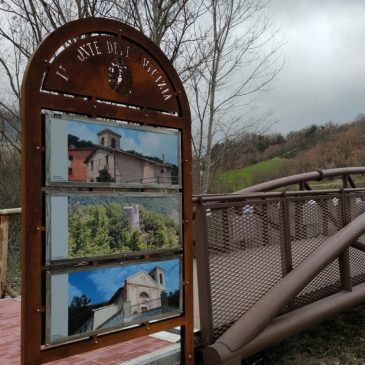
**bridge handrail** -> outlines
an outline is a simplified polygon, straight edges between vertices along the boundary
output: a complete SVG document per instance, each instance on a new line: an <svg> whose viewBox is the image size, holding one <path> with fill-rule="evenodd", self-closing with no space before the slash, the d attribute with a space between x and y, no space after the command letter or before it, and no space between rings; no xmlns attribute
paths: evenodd
<svg viewBox="0 0 365 365"><path fill-rule="evenodd" d="M303 261L300 265L288 274L258 302L229 328L223 335L219 337L215 343L207 347L205 351L219 353L219 357L225 361L229 360L232 356L232 352L237 351L246 345L261 333L266 327L297 294L323 269L336 258L365 232L365 212L356 218L351 222L326 241Z"/></svg>
<svg viewBox="0 0 365 365"><path fill-rule="evenodd" d="M5 298L6 293L13 297L17 295L11 288L6 281L7 273L8 243L9 245L9 215L21 214L21 208L12 208L8 209L0 209L0 299Z"/></svg>
<svg viewBox="0 0 365 365"><path fill-rule="evenodd" d="M295 184L306 183L309 181L320 181L326 178L338 176L342 176L347 178L345 183L349 182L351 186L353 183L352 178L351 180L350 175L359 174L365 174L365 167L348 167L346 168L337 168L321 170L314 171L285 177L277 179L262 183L234 192L234 194L244 194L254 192L263 192L272 190Z"/></svg>
<svg viewBox="0 0 365 365"><path fill-rule="evenodd" d="M21 208L10 208L6 209L0 209L0 216L3 215L7 215L20 214L21 212Z"/></svg>

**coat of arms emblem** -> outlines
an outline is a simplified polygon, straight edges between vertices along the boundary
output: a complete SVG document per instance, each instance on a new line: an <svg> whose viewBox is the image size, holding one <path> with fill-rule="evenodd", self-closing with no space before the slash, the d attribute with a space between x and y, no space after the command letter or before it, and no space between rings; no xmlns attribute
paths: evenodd
<svg viewBox="0 0 365 365"><path fill-rule="evenodd" d="M124 94L128 93L131 87L131 72L128 66L124 62L120 56L118 58L111 62L108 67L108 80L111 87L113 89L120 95L124 95Z"/></svg>

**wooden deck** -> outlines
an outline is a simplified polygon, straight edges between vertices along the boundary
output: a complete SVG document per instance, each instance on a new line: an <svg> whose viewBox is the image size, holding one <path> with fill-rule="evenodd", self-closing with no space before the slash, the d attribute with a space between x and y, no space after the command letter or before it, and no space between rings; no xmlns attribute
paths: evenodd
<svg viewBox="0 0 365 365"><path fill-rule="evenodd" d="M152 353L157 350L171 346L175 346L172 342L163 340L152 336L146 336L144 337L100 349L49 363L49 365L118 365L146 354ZM0 301L0 365L20 365L20 299L4 299Z"/></svg>

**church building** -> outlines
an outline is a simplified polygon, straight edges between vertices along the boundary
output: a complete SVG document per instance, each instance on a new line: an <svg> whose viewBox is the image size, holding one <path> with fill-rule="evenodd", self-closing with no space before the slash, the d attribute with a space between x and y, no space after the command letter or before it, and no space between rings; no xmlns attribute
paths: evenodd
<svg viewBox="0 0 365 365"><path fill-rule="evenodd" d="M106 182L129 183L158 184L172 184L171 165L164 162L159 162L140 156L141 155L126 152L121 149L121 140L122 136L109 129L105 129L97 133L98 139L98 143L84 161L86 168L86 176L87 182L94 182L101 181Z"/></svg>
<svg viewBox="0 0 365 365"><path fill-rule="evenodd" d="M126 279L121 287L114 293L109 301L104 305L92 311L92 316L76 331L80 333L109 327L121 323L127 324L135 319L144 315L149 315L161 312L166 305L163 295L165 292L165 269L156 266L148 273L145 271L140 271Z"/></svg>

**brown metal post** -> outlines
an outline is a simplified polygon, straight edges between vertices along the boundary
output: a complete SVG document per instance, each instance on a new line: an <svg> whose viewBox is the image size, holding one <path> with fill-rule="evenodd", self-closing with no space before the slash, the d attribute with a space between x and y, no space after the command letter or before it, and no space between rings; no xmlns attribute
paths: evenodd
<svg viewBox="0 0 365 365"><path fill-rule="evenodd" d="M351 246L352 247L357 249L363 252L365 252L365 243L360 241L356 241L352 243Z"/></svg>
<svg viewBox="0 0 365 365"><path fill-rule="evenodd" d="M290 272L293 269L292 256L291 240L290 233L290 219L288 201L286 194L284 194L284 198L282 202L283 212L283 226L282 230L283 234L283 244L281 244L281 249L282 271L282 275L284 276Z"/></svg>
<svg viewBox="0 0 365 365"><path fill-rule="evenodd" d="M347 224L348 224L350 220L347 213L346 206L347 202L346 198L346 194L343 188L341 191L341 207L342 223L342 227L343 227Z"/></svg>
<svg viewBox="0 0 365 365"><path fill-rule="evenodd" d="M295 204L294 209L294 220L295 234L295 238L297 239L304 238L304 236L306 233L304 229L303 220L303 203L298 201L298 204Z"/></svg>
<svg viewBox="0 0 365 365"><path fill-rule="evenodd" d="M319 204L321 208L323 224L323 234L326 236L330 235L329 234L329 215L328 200L324 199L320 199Z"/></svg>
<svg viewBox="0 0 365 365"><path fill-rule="evenodd" d="M202 341L204 346L210 345L214 340L212 321L212 307L210 281L209 262L208 240L207 233L208 235L206 216L206 211L201 201L199 201L197 209L196 220L195 219L196 246L197 266L199 269L197 270L198 280L199 301L200 323L202 337Z"/></svg>
<svg viewBox="0 0 365 365"><path fill-rule="evenodd" d="M352 281L351 270L349 253L349 249L347 248L339 257L339 266L341 285L342 290L351 291L352 291Z"/></svg>
<svg viewBox="0 0 365 365"><path fill-rule="evenodd" d="M222 227L224 240L224 247L221 248L226 252L230 252L230 244L232 236L232 229L231 225L229 221L229 214L227 209L223 209L222 212L222 223L225 222Z"/></svg>
<svg viewBox="0 0 365 365"><path fill-rule="evenodd" d="M7 269L8 247L8 243L9 221L9 215L0 215L0 298L5 298L6 291L5 290L6 285Z"/></svg>
<svg viewBox="0 0 365 365"><path fill-rule="evenodd" d="M340 274L341 286L342 290L352 291L352 284L351 269L349 253L349 248L346 248L344 252L339 256L339 270ZM344 190L342 190L341 198L342 219L342 223L343 227L350 222L347 216L346 205L346 195ZM347 175L344 175L344 187L347 186Z"/></svg>
<svg viewBox="0 0 365 365"><path fill-rule="evenodd" d="M22 204L21 227L22 225L21 238L22 243L21 250L21 273L22 293L21 308L21 365L26 365L31 364L38 365L42 363L40 350L42 334L41 323L42 317L41 272L41 226L42 222L41 215L41 201L40 197L42 169L41 164L42 153L41 152L41 135L35 131L41 130L41 123L40 106L34 99L32 106L35 110L32 111L30 107L21 106L21 119L28 122L22 124L22 163L21 168ZM22 100L29 98L31 93L29 84L23 88ZM28 95L24 95L24 89L27 89ZM31 136L31 142L26 143L26 141ZM45 65L39 65L40 68Z"/></svg>
<svg viewBox="0 0 365 365"><path fill-rule="evenodd" d="M193 222L192 189L192 163L190 119L190 111L187 106L186 114L187 113L186 117L189 122L182 134L182 143L183 147L182 154L182 174L183 184L184 228L184 241L183 246L184 250L183 265L184 265L183 272L184 288L183 292L184 298L184 324L182 328L183 356L185 365L194 365L194 315L193 292L193 254L192 250L193 234ZM187 100L185 97L184 102L187 104Z"/></svg>
<svg viewBox="0 0 365 365"><path fill-rule="evenodd" d="M262 241L264 244L268 244L270 243L269 230L268 219L269 221L268 208L267 204L263 203L262 205L261 203L261 209L260 209L262 213L261 215L262 231L261 230L262 236Z"/></svg>
<svg viewBox="0 0 365 365"><path fill-rule="evenodd" d="M356 184L355 183L350 175L347 176L348 180L349 183L352 188L356 188Z"/></svg>

